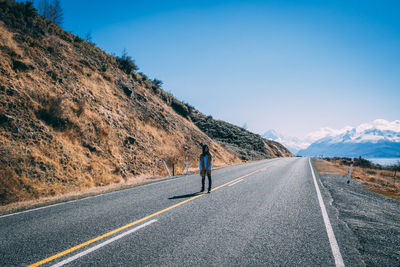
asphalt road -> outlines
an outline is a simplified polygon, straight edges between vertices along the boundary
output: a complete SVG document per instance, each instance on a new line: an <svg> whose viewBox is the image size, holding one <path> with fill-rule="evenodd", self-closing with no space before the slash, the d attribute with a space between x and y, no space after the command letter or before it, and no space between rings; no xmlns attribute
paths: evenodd
<svg viewBox="0 0 400 267"><path fill-rule="evenodd" d="M331 200L316 174L316 181L319 186L334 238L337 242L336 261L332 247L332 236L329 238L308 158L285 158L255 162L221 169L213 171L213 191L209 194L199 194L201 178L197 175L191 175L106 194L12 215L0 217L0 266L24 266L37 263L43 266L61 265L80 266L297 266L339 266L337 251L346 266L364 266L352 240L351 232L338 218L336 209L330 205Z"/></svg>

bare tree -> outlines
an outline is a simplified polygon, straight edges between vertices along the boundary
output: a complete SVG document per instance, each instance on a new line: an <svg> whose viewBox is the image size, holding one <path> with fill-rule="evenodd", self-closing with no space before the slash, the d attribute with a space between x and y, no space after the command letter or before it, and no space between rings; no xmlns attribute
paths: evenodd
<svg viewBox="0 0 400 267"><path fill-rule="evenodd" d="M88 31L85 36L85 40L88 42L92 43L92 36L91 31Z"/></svg>
<svg viewBox="0 0 400 267"><path fill-rule="evenodd" d="M39 14L46 18L49 18L49 14L48 16L49 10L49 6L50 4L48 0L40 0L37 2L37 6L38 12Z"/></svg>
<svg viewBox="0 0 400 267"><path fill-rule="evenodd" d="M53 2L51 10L51 18L50 20L58 25L62 25L63 21L63 11L61 5L60 0L53 0Z"/></svg>
<svg viewBox="0 0 400 267"><path fill-rule="evenodd" d="M37 5L39 14L56 24L58 25L62 25L63 21L63 11L62 9L60 0L39 0Z"/></svg>

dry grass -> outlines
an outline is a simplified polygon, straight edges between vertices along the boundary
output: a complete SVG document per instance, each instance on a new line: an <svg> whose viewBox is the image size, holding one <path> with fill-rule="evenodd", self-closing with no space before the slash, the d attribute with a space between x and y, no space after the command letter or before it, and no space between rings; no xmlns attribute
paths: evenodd
<svg viewBox="0 0 400 267"><path fill-rule="evenodd" d="M11 204L0 206L0 215L16 212L48 205L74 200L97 195L112 192L137 186L165 179L165 177L150 177L147 175L140 175L129 180L124 183L114 183L101 187L92 187L85 190L77 190L63 194L54 196L46 196L33 200L27 200L15 202Z"/></svg>
<svg viewBox="0 0 400 267"><path fill-rule="evenodd" d="M1 20L0 23L0 45L6 47L8 47L12 52L16 53L17 56L22 57L23 55L23 53L20 47L19 46L13 39L14 34L5 28L4 24Z"/></svg>
<svg viewBox="0 0 400 267"><path fill-rule="evenodd" d="M400 178L398 173L396 177L393 176L394 172L386 170L380 170L358 167L353 165L352 178L360 180L364 184L372 191L376 192L395 199L400 199ZM314 164L320 174L339 174L347 177L349 170L349 166L341 164L339 161L328 161L320 159L317 159Z"/></svg>
<svg viewBox="0 0 400 267"><path fill-rule="evenodd" d="M12 116L14 120L0 125L0 212L28 206L33 206L99 192L147 182L144 177L158 177L167 176L163 161L170 166L175 163L175 175L185 173L185 156L189 155L189 165L192 172L197 170L201 144L208 144L214 157L214 167L221 167L241 162L235 154L231 153L204 133L191 121L180 116L155 93L148 82L142 83L140 75L128 76L118 68L114 59L91 45L78 44L70 39L50 34L38 38L23 32L16 34L0 21L0 113ZM12 64L13 60L23 61L33 67L26 70L14 70ZM121 83L133 90L132 96L128 97L122 88ZM127 136L135 139L134 144L126 144ZM103 65L107 65L106 71L100 70ZM190 150L184 151L184 146L188 146Z"/></svg>

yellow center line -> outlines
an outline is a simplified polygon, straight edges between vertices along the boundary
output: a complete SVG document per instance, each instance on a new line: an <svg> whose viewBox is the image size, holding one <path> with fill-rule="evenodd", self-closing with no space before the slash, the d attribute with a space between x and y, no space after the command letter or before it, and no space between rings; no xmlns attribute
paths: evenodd
<svg viewBox="0 0 400 267"><path fill-rule="evenodd" d="M39 266L70 253L81 248L100 240L119 232L130 227L140 223L146 220L168 211L173 209L195 199L201 197L206 193L201 194L197 195L186 200L180 202L169 207L137 220L121 227L104 234L85 242L66 250L58 253L54 255L35 263L28 266L29 267ZM212 189L211 191L214 191L226 186L236 181L252 175L263 170L269 166L266 166L259 169L248 174L244 175Z"/></svg>

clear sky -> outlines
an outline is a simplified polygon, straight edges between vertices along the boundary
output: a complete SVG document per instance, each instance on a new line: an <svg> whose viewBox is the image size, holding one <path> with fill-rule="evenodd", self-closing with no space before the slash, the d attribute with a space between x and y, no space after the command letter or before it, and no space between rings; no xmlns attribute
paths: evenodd
<svg viewBox="0 0 400 267"><path fill-rule="evenodd" d="M184 1L149 1L104 1L60 0L64 11L64 28L83 37L90 31L94 42L108 52L120 55L124 47L135 60L141 71L153 78L158 78L164 82L163 88L172 93L179 99L191 104L204 113L240 126L247 124L249 130L261 134L271 128L284 134L301 137L322 127L341 128L347 125L354 126L380 118L391 121L400 118L400 1L370 1L366 0L320 1L295 0L291 1Z"/></svg>

